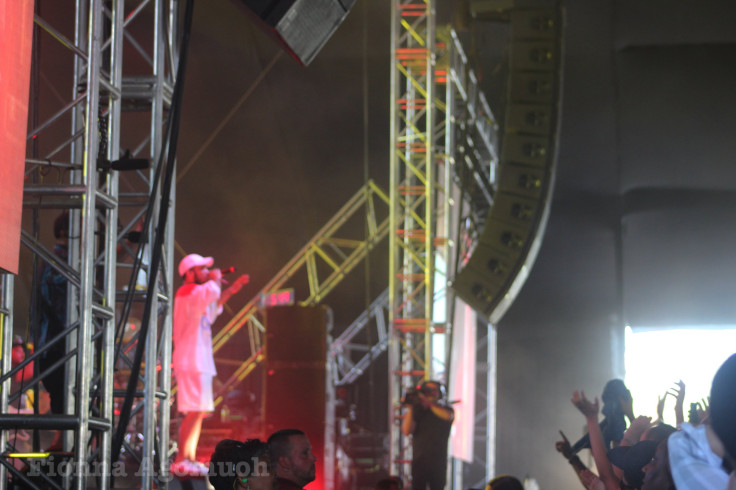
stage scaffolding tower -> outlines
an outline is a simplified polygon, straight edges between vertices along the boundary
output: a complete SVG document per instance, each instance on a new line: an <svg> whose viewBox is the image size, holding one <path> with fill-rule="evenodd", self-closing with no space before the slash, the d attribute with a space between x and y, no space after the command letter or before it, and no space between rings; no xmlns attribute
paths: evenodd
<svg viewBox="0 0 736 490"><path fill-rule="evenodd" d="M0 397L0 489L8 488L10 476L31 488L111 488L113 476L126 479L125 485L146 489L167 487L169 446L171 328L174 258L174 191L166 202L161 202L162 183L158 177L165 161L167 120L178 59L178 0L100 0L36 1L24 203L24 221L20 240L30 252L31 271L20 271L31 279L30 305L31 321L26 321L27 311L14 311L15 297L21 294L14 276L3 274L0 313L2 324L2 393ZM40 291L40 270L51 267L67 280L67 328L12 368L9 357L15 333L33 341ZM65 414L38 413L38 405L32 409L20 402L33 391L38 404L39 384L51 370L40 372L38 359L54 344L62 343L65 354L57 364L65 371ZM64 430L63 449L41 457L15 457L18 452L40 451L41 441L34 436L33 447L20 448L18 430ZM68 261L57 256L42 240L61 211L69 212ZM167 206L169 215L162 242L160 267L154 276L149 269L160 206ZM139 337L141 304L148 295L152 313L145 343ZM126 386L135 385L131 418L121 422L119 415ZM34 361L36 373L11 389L11 379ZM142 374L131 380L135 354L140 345L144 349ZM121 434L122 452L115 452L114 439ZM30 466L31 473L20 472L21 462Z"/></svg>
<svg viewBox="0 0 736 490"><path fill-rule="evenodd" d="M389 304L389 422L391 474L396 474L407 480L412 455L407 439L400 434L399 403L402 394L424 380L436 377L437 364L433 362L434 344L447 330L449 322L439 324L433 321L435 283L438 259L446 256L447 238L444 218L445 206L449 199L447 192L448 179L443 178L448 156L443 140L438 141L438 133L444 135L444 125L437 121L438 110L435 103L436 69L436 39L434 1L412 2L394 0L392 4L391 74L390 169ZM446 356L440 355L441 363Z"/></svg>
<svg viewBox="0 0 736 490"><path fill-rule="evenodd" d="M391 205L389 245L389 338L389 421L391 473L410 481L411 446L409 438L400 433L401 399L404 393L424 380L433 379L448 383L451 340L455 308L460 302L448 286L456 272L458 258L463 256L469 243L474 243L486 213L492 206L498 162L497 147L498 126L477 82L455 32L447 27L437 28L434 1L414 2L394 0L392 10L390 188ZM486 429L496 421L485 412L479 421ZM479 342L484 346L491 328L488 324L480 333ZM492 448L486 445L480 457L487 459ZM462 486L462 477L457 474L452 483ZM496 359L482 359L481 364L493 363ZM482 390L484 398L491 395L487 390Z"/></svg>

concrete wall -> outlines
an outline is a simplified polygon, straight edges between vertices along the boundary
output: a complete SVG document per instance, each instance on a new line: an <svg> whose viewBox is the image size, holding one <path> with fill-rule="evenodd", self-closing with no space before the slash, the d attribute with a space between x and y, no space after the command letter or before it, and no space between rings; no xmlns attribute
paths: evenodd
<svg viewBox="0 0 736 490"><path fill-rule="evenodd" d="M623 330L625 325L672 325L692 323L733 323L734 261L731 248L736 200L733 158L736 151L733 135L736 129L736 79L733 23L736 11L732 3L709 1L703 3L569 0L565 2L567 18L564 97L557 184L550 221L537 263L514 305L498 325L498 379L497 472L535 477L543 490L579 487L571 468L553 448L560 428L572 439L581 436L584 420L569 401L573 390L583 389L591 396L599 396L606 380L623 374ZM653 414L654 407L636 407L635 412Z"/></svg>

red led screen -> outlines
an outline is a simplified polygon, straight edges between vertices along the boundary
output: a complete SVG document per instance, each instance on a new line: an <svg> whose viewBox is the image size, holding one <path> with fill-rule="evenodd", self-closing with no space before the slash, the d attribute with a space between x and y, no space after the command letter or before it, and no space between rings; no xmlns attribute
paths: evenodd
<svg viewBox="0 0 736 490"><path fill-rule="evenodd" d="M24 166L28 105L34 4L33 0L0 1L0 153L2 157L0 164L0 269L16 274L18 273Z"/></svg>

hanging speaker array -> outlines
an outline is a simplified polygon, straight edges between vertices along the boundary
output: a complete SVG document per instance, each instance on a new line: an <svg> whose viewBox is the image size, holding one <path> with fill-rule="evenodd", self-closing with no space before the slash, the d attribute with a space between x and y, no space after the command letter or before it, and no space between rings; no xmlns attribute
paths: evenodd
<svg viewBox="0 0 736 490"><path fill-rule="evenodd" d="M355 2L355 0L237 0L236 3L246 7L246 11L258 26L277 41L293 57L304 66L308 66L320 50L344 20Z"/></svg>
<svg viewBox="0 0 736 490"><path fill-rule="evenodd" d="M499 320L511 304L521 288L536 257L548 218L555 171L560 111L562 53L562 14L558 8L509 10L507 17L511 24L511 34L508 89L498 177L492 204L478 240L469 257L452 282L452 287L460 298L493 323Z"/></svg>

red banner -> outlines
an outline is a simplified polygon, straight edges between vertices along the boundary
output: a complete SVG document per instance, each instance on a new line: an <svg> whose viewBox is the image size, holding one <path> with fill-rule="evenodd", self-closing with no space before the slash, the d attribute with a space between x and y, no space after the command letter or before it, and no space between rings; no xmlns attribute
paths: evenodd
<svg viewBox="0 0 736 490"><path fill-rule="evenodd" d="M34 4L34 0L0 0L0 269L14 274L18 274L24 169L28 112Z"/></svg>

